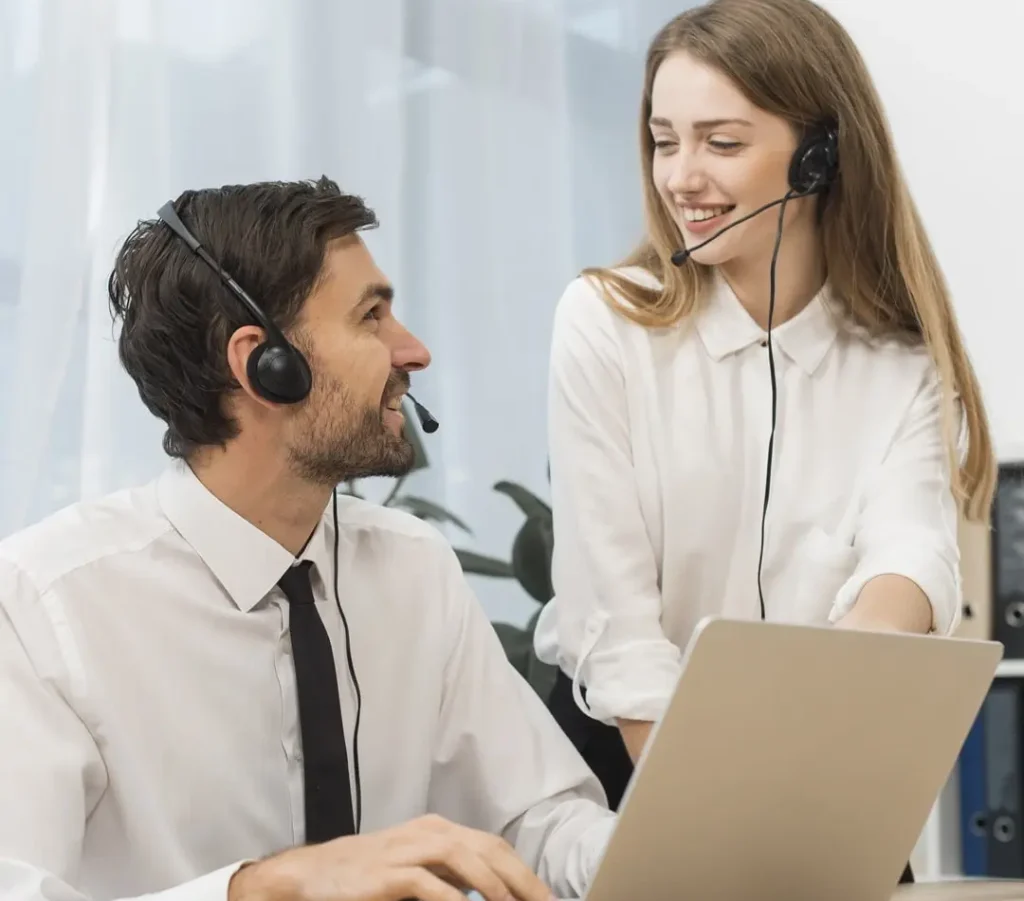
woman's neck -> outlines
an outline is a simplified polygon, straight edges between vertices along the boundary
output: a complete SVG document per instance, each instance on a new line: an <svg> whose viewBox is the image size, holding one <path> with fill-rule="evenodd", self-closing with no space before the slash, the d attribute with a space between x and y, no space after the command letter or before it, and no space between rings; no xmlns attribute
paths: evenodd
<svg viewBox="0 0 1024 901"><path fill-rule="evenodd" d="M775 300L771 324L774 328L799 314L821 290L826 278L826 269L818 238L812 235L803 240L791 239L788 232L782 243L776 265ZM753 258L738 258L719 265L719 271L748 313L763 329L767 329L771 294L771 253Z"/></svg>

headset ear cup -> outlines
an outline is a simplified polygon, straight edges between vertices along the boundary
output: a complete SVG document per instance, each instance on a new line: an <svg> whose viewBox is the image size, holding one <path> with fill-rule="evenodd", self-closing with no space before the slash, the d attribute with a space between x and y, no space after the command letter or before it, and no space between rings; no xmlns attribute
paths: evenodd
<svg viewBox="0 0 1024 901"><path fill-rule="evenodd" d="M268 399L265 389L261 383L260 379L259 366L260 361L268 346L265 342L259 344L250 354L247 360L246 367L246 374L253 391L260 396Z"/></svg>
<svg viewBox="0 0 1024 901"><path fill-rule="evenodd" d="M838 168L838 137L834 128L828 127L813 130L800 144L792 156L789 173L789 182L792 190L802 194L828 187L834 179Z"/></svg>
<svg viewBox="0 0 1024 901"><path fill-rule="evenodd" d="M281 345L264 342L256 347L247 359L247 375L254 391L262 397L275 403L290 404L301 402L309 395L312 381L310 369L303 355L290 345Z"/></svg>
<svg viewBox="0 0 1024 901"><path fill-rule="evenodd" d="M793 156L790 168L789 179L790 187L794 192L803 194L819 187L822 175L821 154L820 145L810 142L804 142L797 149Z"/></svg>

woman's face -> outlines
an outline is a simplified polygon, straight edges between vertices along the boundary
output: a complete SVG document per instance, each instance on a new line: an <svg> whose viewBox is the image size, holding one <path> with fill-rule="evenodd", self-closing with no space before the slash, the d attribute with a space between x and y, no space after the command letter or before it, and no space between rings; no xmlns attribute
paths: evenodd
<svg viewBox="0 0 1024 901"><path fill-rule="evenodd" d="M683 236L684 247L690 248L712 236L725 226L766 203L781 198L789 191L788 170L798 139L787 121L755 107L725 75L681 52L668 56L657 70L652 87L652 111L649 125L655 145L652 164L654 185ZM695 261L708 265L723 265L772 255L778 221L778 207L774 207L739 225L691 255ZM813 198L790 201L786 208L786 234L796 225L813 229Z"/></svg>

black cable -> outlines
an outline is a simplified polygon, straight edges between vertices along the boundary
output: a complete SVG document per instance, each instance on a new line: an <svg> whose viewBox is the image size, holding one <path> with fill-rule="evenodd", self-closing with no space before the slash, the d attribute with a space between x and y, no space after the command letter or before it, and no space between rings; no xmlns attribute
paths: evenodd
<svg viewBox="0 0 1024 901"><path fill-rule="evenodd" d="M765 484L761 525L757 580L761 619L766 620L765 604L762 583L762 567L764 555L766 518L770 493L774 444L777 414L777 385L772 340L771 336L776 292L776 266L782 238L786 205L796 192L790 190L781 202L776 236L770 268L770 291L767 332L767 344L772 396L771 415L771 428L768 446Z"/></svg>
<svg viewBox="0 0 1024 901"><path fill-rule="evenodd" d="M334 535L334 591L336 604L344 626L347 662L349 671L356 694L357 703L356 718L353 736L353 765L355 780L355 827L357 835L361 830L362 808L361 783L358 742L362 702L360 689L354 666L348 622L340 602L338 581L339 532L337 490L332 495Z"/></svg>

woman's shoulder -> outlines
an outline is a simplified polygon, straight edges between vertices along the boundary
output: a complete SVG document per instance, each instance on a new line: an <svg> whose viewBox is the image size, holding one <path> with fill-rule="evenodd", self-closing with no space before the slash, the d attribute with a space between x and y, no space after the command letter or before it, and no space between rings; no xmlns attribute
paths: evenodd
<svg viewBox="0 0 1024 901"><path fill-rule="evenodd" d="M840 330L841 353L838 358L840 378L857 387L858 395L868 398L880 417L886 409L900 420L912 410L936 405L941 391L939 371L932 353L920 335L893 332L875 333L862 326L846 322Z"/></svg>
<svg viewBox="0 0 1024 901"><path fill-rule="evenodd" d="M841 322L839 332L842 341L846 344L848 351L863 357L872 365L881 365L890 370L901 370L915 378L932 367L932 357L922 337L916 334L889 331L883 332L874 332L863 326L847 319Z"/></svg>
<svg viewBox="0 0 1024 901"><path fill-rule="evenodd" d="M840 342L850 354L879 363L886 361L895 365L902 364L911 369L918 369L929 362L930 356L921 335L907 331L901 331L879 325L872 325L853 313L849 302L835 291L831 285L826 285L821 295L824 306L832 320Z"/></svg>
<svg viewBox="0 0 1024 901"><path fill-rule="evenodd" d="M636 306L628 291L628 286L633 285L647 291L660 291L662 286L659 280L649 271L639 266L629 266L604 269L587 270L576 277L566 286L557 304L556 313L558 320L579 323L589 323L606 327L634 325L629 319L619 314L614 308L613 303L627 308Z"/></svg>
<svg viewBox="0 0 1024 901"><path fill-rule="evenodd" d="M662 287L660 280L647 269L636 265L604 268L596 267L586 269L569 283L566 292L588 290L595 296L600 296L600 289L621 292L621 285L631 284L644 289L660 291Z"/></svg>

